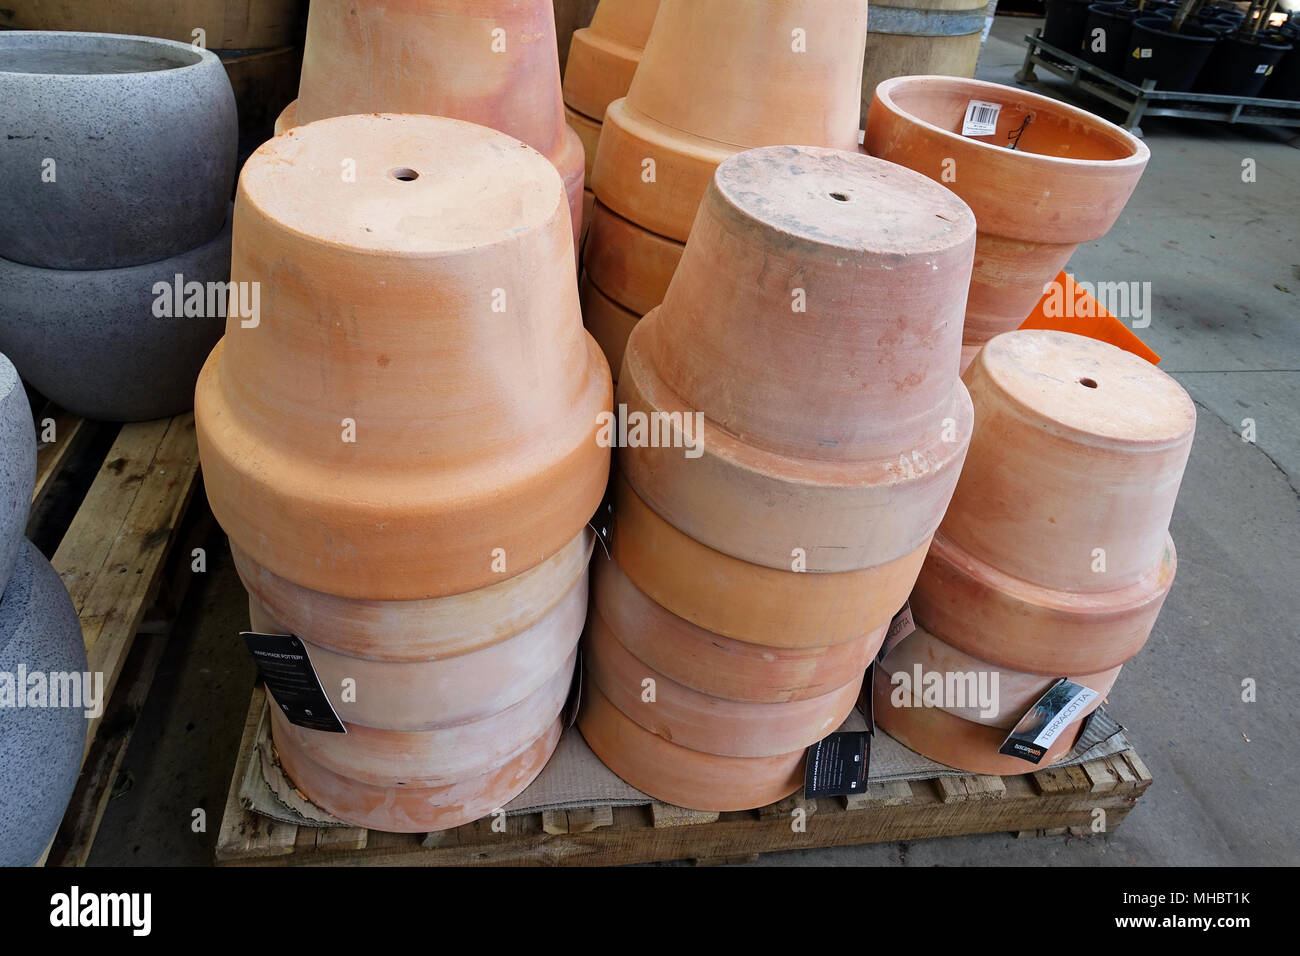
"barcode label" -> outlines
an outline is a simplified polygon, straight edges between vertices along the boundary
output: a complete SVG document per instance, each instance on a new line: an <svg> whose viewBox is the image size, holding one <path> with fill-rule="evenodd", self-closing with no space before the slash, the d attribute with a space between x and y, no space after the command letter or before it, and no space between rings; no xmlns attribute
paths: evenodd
<svg viewBox="0 0 1300 956"><path fill-rule="evenodd" d="M968 104L962 128L962 136L982 136L993 135L996 131L997 121L1001 108L1000 104L973 100Z"/></svg>
<svg viewBox="0 0 1300 956"><path fill-rule="evenodd" d="M1262 75L1270 73L1270 64L1261 64L1256 67L1255 73L1258 75Z"/></svg>

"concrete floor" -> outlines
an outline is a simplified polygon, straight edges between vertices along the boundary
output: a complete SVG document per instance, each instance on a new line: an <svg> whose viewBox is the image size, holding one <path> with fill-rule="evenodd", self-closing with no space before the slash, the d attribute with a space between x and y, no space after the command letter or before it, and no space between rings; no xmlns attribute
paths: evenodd
<svg viewBox="0 0 1300 956"><path fill-rule="evenodd" d="M1197 402L1198 432L1171 529L1180 554L1177 581L1147 647L1125 670L1109 700L1156 781L1121 827L1109 834L1080 838L1019 839L1003 834L771 854L760 865L909 865L1018 864L1089 865L1300 864L1300 756L1294 731L1298 721L1300 587L1295 586L1300 526L1295 475L1300 467L1300 252L1300 153L1276 130L1153 118L1142 124L1153 158L1118 225L1103 240L1080 248L1068 268L1082 281L1150 280L1155 302L1151 326L1139 333ZM119 795L112 800L91 859L92 864L208 864L255 672L237 634L247 624L241 589L220 536L212 541L210 568L180 621L127 758ZM978 76L1010 85L1023 57L1021 35L1041 21L1000 16L982 55ZM1257 161L1257 182L1241 182L1242 159ZM207 833L191 832L194 808L207 811ZM1238 437L1245 417L1257 422L1254 445ZM1244 678L1257 681L1258 702L1241 701ZM1054 78L1041 90L1065 91Z"/></svg>

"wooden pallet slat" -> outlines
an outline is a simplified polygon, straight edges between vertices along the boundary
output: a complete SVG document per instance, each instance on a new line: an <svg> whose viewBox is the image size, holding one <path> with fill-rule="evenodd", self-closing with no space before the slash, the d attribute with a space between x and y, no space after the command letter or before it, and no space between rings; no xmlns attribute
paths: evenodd
<svg viewBox="0 0 1300 956"><path fill-rule="evenodd" d="M50 442L38 441L36 474L31 504L32 512L40 507L59 473L80 447L90 429L84 419L60 408L52 403L47 403L36 416L36 425L38 440L44 431L44 422L52 420L54 427L54 440Z"/></svg>

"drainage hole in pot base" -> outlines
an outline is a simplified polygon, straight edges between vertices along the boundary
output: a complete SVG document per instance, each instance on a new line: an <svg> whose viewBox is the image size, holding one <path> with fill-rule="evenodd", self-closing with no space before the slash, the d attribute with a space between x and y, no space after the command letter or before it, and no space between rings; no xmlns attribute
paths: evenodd
<svg viewBox="0 0 1300 956"><path fill-rule="evenodd" d="M400 167L390 170L389 175L395 179L404 182L411 182L419 179L419 172L409 168Z"/></svg>
<svg viewBox="0 0 1300 956"><path fill-rule="evenodd" d="M831 198L839 202L848 202L850 198L847 194L840 192L833 192L829 194Z"/></svg>
<svg viewBox="0 0 1300 956"><path fill-rule="evenodd" d="M1078 383L1086 387L1094 389L1098 387L1098 383L1094 380L1090 378L1081 378Z"/></svg>

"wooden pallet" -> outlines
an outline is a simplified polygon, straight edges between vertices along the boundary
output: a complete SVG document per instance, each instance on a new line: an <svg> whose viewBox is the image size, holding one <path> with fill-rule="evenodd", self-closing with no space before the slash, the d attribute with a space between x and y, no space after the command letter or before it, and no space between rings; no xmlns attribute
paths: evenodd
<svg viewBox="0 0 1300 956"><path fill-rule="evenodd" d="M1070 768L1048 769L1019 777L954 776L915 781L869 784L865 795L808 801L800 794L753 812L703 813L658 803L536 812L507 817L505 832L494 832L488 819L437 834L396 834L353 828L321 828L281 823L243 808L238 793L252 762L265 710L265 694L259 687L253 695L216 846L216 862L223 865L455 866L460 865L612 865L680 860L713 863L747 862L766 852L1007 831L1025 835L1092 832L1098 818L1108 831L1118 826L1153 779L1133 749ZM803 831L794 827L802 817Z"/></svg>
<svg viewBox="0 0 1300 956"><path fill-rule="evenodd" d="M45 865L80 866L86 863L115 781L159 663L176 609L191 578L191 550L205 540L212 521L205 505L185 520L199 480L197 447L192 413L157 421L118 426L86 422L51 405L37 405L36 434L54 437L39 444L31 532L43 505L76 507L51 561L68 591L80 618L90 671L104 673L105 710L100 718L90 720L80 776L63 822L44 860ZM78 496L79 487L60 488L58 480L74 462L96 470L80 501L57 501L59 495ZM100 461L84 462L87 446L107 450Z"/></svg>

